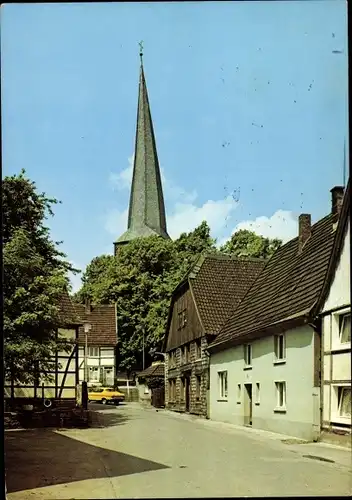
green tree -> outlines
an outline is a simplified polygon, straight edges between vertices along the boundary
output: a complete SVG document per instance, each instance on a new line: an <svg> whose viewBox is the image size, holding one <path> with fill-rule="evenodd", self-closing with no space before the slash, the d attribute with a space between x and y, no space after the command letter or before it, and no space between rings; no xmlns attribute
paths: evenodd
<svg viewBox="0 0 352 500"><path fill-rule="evenodd" d="M117 257L107 256L101 256L92 260L83 275L81 290L76 295L77 300L82 301L88 296L95 303L116 303L118 312L119 359L121 368L129 370L142 368L143 344L145 353L146 367L151 360L148 355L150 348L155 347L160 350L165 331L171 294L192 263L205 251L216 251L215 242L210 236L210 229L205 221L200 226L190 233L184 233L175 241L162 239L156 236L137 239L121 247Z"/></svg>
<svg viewBox="0 0 352 500"><path fill-rule="evenodd" d="M271 239L258 235L251 231L247 230L239 230L233 234L229 240L225 244L220 247L220 252L232 254L239 257L250 257L267 259L271 257L276 250L282 245L282 241L278 239Z"/></svg>
<svg viewBox="0 0 352 500"><path fill-rule="evenodd" d="M60 349L66 345L64 341L56 341L56 330L60 324L60 316L59 303L63 293L69 288L68 271L76 271L65 259L66 255L59 251L56 243L50 239L49 229L43 224L48 215L53 215L52 206L57 200L49 198L44 193L38 194L35 183L26 178L24 169L18 175L4 178L2 182L3 214L3 244L4 276L3 310L4 314L4 354L5 376L23 383L30 383L35 380L38 368L49 379L48 372L52 367L52 355L57 345Z"/></svg>

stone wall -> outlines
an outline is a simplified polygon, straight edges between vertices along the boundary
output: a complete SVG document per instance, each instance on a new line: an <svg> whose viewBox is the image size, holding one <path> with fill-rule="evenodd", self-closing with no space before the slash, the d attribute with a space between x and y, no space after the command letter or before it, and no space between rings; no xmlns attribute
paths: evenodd
<svg viewBox="0 0 352 500"><path fill-rule="evenodd" d="M182 350L183 346L176 349L176 368L170 367L170 359L171 351L166 355L165 366L167 383L165 389L165 396L166 408L174 411L185 412L186 408L185 391L182 390L182 378L189 377L190 383L190 398L189 413L206 417L208 416L207 401L207 393L209 382L209 359L205 352L208 345L207 338L204 336L199 339L201 342L201 358L196 361L196 341L189 342L190 350L190 361L186 364L182 357ZM174 401L171 400L169 380L176 380L176 396ZM200 377L200 388L199 399L197 396L197 376Z"/></svg>

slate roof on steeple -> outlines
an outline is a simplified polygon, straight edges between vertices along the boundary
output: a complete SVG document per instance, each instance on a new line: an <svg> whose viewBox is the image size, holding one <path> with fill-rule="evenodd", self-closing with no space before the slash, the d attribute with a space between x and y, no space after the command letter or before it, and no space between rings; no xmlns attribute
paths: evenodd
<svg viewBox="0 0 352 500"><path fill-rule="evenodd" d="M126 232L117 239L116 244L126 243L136 238L157 235L169 239L167 231L165 209L160 171L158 159L154 132L143 65L141 60L139 87L139 91L137 120L133 174L129 205L128 224L128 228Z"/></svg>

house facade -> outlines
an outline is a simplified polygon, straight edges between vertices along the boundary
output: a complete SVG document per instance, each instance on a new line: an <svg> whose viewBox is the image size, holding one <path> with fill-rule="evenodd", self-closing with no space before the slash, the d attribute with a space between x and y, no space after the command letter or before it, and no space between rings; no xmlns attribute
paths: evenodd
<svg viewBox="0 0 352 500"><path fill-rule="evenodd" d="M320 325L314 309L323 287L333 247L339 213L335 197L343 197L343 189L334 190L331 213L312 226L310 214L302 214L299 218L298 237L288 242L276 251L242 302L222 328L218 336L208 348L210 355L210 419L244 425L310 440L316 440L320 437L321 421L321 336Z"/></svg>
<svg viewBox="0 0 352 500"><path fill-rule="evenodd" d="M202 256L175 290L172 297L164 345L166 382L165 393L166 408L180 412L187 412L208 417L209 377L209 357L207 351L208 345L215 337L235 306L241 301L251 284L266 264L262 259L237 259L230 256L209 254L211 255Z"/></svg>
<svg viewBox="0 0 352 500"><path fill-rule="evenodd" d="M54 363L53 368L49 373L51 376L51 380L42 377L39 369L36 383L28 384L20 384L10 380L4 382L4 396L6 401L11 404L19 404L44 405L47 407L63 405L68 406L75 406L77 395L77 387L79 383L78 354L78 347L77 345L79 329L82 322L77 310L68 293L66 293L60 298L59 305L59 310L61 326L57 331L57 339L64 339L69 342L72 346L69 351L64 350L53 353L53 359Z"/></svg>
<svg viewBox="0 0 352 500"><path fill-rule="evenodd" d="M78 353L79 371L79 378L80 382L86 380L89 386L104 385L108 386L113 385L116 371L117 323L115 305L92 305L88 300L85 305L80 304L76 306L78 309L83 324L79 329L78 341L79 349ZM85 358L85 350L87 346L87 355ZM85 361L87 361L87 365L85 367Z"/></svg>
<svg viewBox="0 0 352 500"><path fill-rule="evenodd" d="M326 285L322 294L321 308L320 312L322 333L322 350L321 354L322 364L321 368L322 376L322 429L326 431L351 433L351 297L350 274L350 193L348 185L341 213L340 221L336 229L336 236L330 264L330 268L327 274Z"/></svg>

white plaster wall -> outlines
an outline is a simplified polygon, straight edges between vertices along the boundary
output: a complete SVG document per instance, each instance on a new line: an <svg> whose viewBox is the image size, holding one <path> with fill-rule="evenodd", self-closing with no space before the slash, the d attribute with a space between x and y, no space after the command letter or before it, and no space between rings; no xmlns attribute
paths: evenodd
<svg viewBox="0 0 352 500"><path fill-rule="evenodd" d="M317 402L312 393L320 394L313 387L314 382L313 375L314 358L313 353L313 331L308 325L286 332L286 362L282 364L275 364L273 336L260 339L252 342L252 370L245 370L243 345L220 352L210 356L210 419L244 425L244 383L252 383L253 407L252 405L253 428L259 428L307 439L311 439L313 434L314 410L317 406ZM286 381L286 413L278 413L274 412L277 400L275 382L279 380ZM228 396L227 401L219 401L218 390L218 376L217 371L228 370ZM260 403L256 404L256 382L260 383ZM241 383L241 401L237 402L237 385Z"/></svg>
<svg viewBox="0 0 352 500"><path fill-rule="evenodd" d="M93 357L87 356L87 363L88 367L109 367L114 368L115 364L115 358L114 349L110 347L100 347L100 357ZM79 380L80 382L84 380L84 347L80 345L79 350Z"/></svg>
<svg viewBox="0 0 352 500"><path fill-rule="evenodd" d="M322 310L322 312L331 310L350 303L350 222L348 219L348 226L345 234L342 251L334 277L332 281L329 293Z"/></svg>

